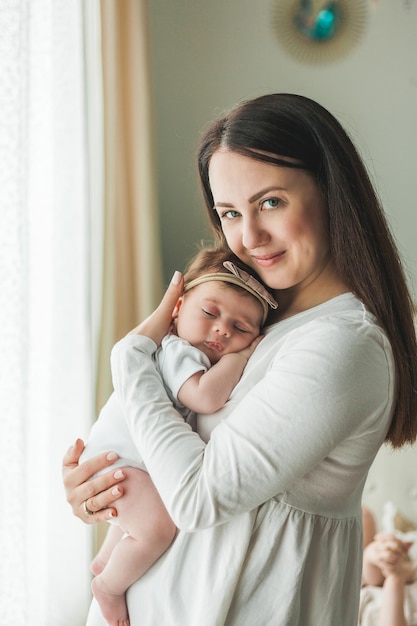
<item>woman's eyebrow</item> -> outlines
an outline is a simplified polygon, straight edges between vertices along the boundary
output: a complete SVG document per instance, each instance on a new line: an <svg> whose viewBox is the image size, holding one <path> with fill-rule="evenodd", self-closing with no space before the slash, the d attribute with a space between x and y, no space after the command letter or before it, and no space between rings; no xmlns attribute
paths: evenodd
<svg viewBox="0 0 417 626"><path fill-rule="evenodd" d="M252 203L259 199L264 195L273 191L281 191L285 190L285 187L279 186L272 186L274 187L269 187L262 190L258 192L249 198L248 203ZM231 203L221 202L215 202L214 205L215 208L219 207L224 208L232 208L235 206Z"/></svg>
<svg viewBox="0 0 417 626"><path fill-rule="evenodd" d="M269 193L273 191L281 191L285 190L285 188L281 186L272 186L274 187L270 187L266 188L255 194L249 198L249 202L252 203L259 199L264 195Z"/></svg>
<svg viewBox="0 0 417 626"><path fill-rule="evenodd" d="M223 208L233 208L233 204L229 203L215 202L214 204L214 208L220 207Z"/></svg>

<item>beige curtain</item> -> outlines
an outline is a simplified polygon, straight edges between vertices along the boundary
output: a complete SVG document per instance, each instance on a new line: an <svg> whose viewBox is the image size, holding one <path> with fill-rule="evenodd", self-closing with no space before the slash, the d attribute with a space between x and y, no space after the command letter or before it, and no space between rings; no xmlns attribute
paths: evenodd
<svg viewBox="0 0 417 626"><path fill-rule="evenodd" d="M156 186L148 32L147 0L101 0L104 134L104 202L105 206L102 317L99 351L97 406L98 411L112 391L109 358L112 345L143 319L154 309L162 294L161 261L159 238L157 185Z"/></svg>

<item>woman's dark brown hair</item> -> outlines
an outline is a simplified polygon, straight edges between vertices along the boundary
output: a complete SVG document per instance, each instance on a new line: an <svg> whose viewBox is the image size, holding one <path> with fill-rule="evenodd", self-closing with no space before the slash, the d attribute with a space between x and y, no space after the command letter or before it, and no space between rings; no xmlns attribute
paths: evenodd
<svg viewBox="0 0 417 626"><path fill-rule="evenodd" d="M307 171L313 176L322 192L328 211L330 249L338 273L351 290L377 318L386 332L392 346L396 367L396 403L394 416L386 439L395 448L415 441L417 434L417 355L416 334L413 322L413 305L396 245L388 227L384 213L362 160L348 135L336 118L318 103L308 98L292 94L270 94L243 103L211 124L201 138L198 155L198 165L203 192L210 219L218 239L225 242L217 212L213 210L213 199L209 181L209 166L212 155L220 148L238 153L254 159L286 167L295 167Z"/></svg>

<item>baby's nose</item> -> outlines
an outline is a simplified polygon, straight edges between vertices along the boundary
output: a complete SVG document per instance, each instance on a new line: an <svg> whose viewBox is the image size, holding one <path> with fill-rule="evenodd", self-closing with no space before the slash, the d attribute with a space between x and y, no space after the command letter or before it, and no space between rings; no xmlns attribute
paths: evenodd
<svg viewBox="0 0 417 626"><path fill-rule="evenodd" d="M229 323L225 321L221 320L217 320L216 326L215 329L218 334L225 336L230 336L231 332L231 327Z"/></svg>

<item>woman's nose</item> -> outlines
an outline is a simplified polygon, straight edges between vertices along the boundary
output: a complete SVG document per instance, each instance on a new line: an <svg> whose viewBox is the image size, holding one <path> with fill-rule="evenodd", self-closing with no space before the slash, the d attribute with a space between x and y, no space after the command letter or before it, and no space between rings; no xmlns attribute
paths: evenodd
<svg viewBox="0 0 417 626"><path fill-rule="evenodd" d="M261 225L259 219L253 218L244 220L242 228L242 242L243 246L247 249L254 249L266 243L267 234Z"/></svg>

